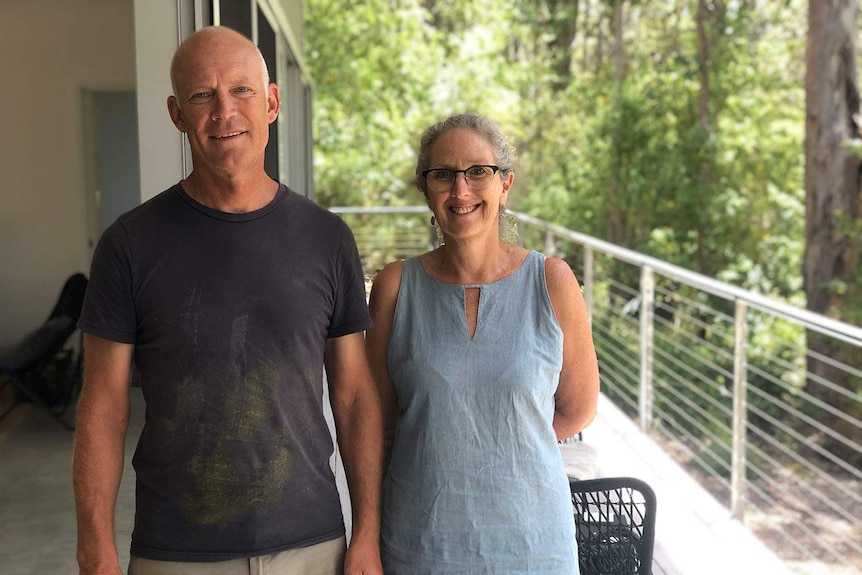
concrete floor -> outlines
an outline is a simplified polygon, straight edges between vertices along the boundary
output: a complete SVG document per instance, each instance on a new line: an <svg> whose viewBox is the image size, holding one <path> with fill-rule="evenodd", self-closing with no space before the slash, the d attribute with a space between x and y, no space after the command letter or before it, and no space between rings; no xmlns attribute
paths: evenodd
<svg viewBox="0 0 862 575"><path fill-rule="evenodd" d="M0 422L0 528L0 571L3 575L78 574L76 559L76 523L71 481L71 465L74 433L63 427L42 410L22 402ZM137 435L143 424L142 401L139 393L133 395L135 407L132 411L131 431L126 440L126 469L121 486L117 509L116 529L121 565L127 565L133 517L134 477L131 465L131 458ZM74 422L74 412L69 412L62 418L69 423Z"/></svg>
<svg viewBox="0 0 862 575"><path fill-rule="evenodd" d="M597 453L597 476L634 476L646 482L655 490L657 502L656 537L654 552L653 575L790 575L789 568L739 521L732 518L728 509L723 506L652 440L604 396L600 396L597 419L584 431L584 441L594 446Z"/></svg>
<svg viewBox="0 0 862 575"><path fill-rule="evenodd" d="M584 433L583 445L564 455L569 465L580 468L589 466L589 473L598 476L624 475L637 477L649 483L656 492L658 503L654 575L744 575L749 574L788 575L787 568L704 490L606 399L601 397L598 418ZM0 575L77 574L75 555L76 536L74 506L71 486L71 459L73 435L41 410L22 403L0 423ZM126 443L127 469L121 486L116 528L121 566L126 566L133 513L133 474L129 461L142 423L142 401L139 388L133 388L133 415Z"/></svg>

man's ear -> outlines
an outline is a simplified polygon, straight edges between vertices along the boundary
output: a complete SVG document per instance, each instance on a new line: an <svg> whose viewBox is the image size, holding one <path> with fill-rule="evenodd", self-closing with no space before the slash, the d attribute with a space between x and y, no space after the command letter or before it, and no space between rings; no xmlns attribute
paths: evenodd
<svg viewBox="0 0 862 575"><path fill-rule="evenodd" d="M267 89L267 110L268 122L271 124L277 119L280 108L280 93L276 83L270 83Z"/></svg>
<svg viewBox="0 0 862 575"><path fill-rule="evenodd" d="M175 96L172 95L167 98L167 105L170 117L173 123L180 132L185 132L184 122L181 109Z"/></svg>

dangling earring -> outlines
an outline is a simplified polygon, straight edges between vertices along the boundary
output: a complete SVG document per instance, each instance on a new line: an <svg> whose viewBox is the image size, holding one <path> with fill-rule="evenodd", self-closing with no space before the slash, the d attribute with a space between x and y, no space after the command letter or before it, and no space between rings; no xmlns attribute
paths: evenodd
<svg viewBox="0 0 862 575"><path fill-rule="evenodd" d="M430 219L430 224L433 229L431 241L434 248L441 246L445 243L444 238L442 231L440 227L437 223L436 217L433 214Z"/></svg>
<svg viewBox="0 0 862 575"><path fill-rule="evenodd" d="M517 218L507 211L505 205L501 205L499 211L499 235L500 239L506 242L517 245L519 243L518 224Z"/></svg>

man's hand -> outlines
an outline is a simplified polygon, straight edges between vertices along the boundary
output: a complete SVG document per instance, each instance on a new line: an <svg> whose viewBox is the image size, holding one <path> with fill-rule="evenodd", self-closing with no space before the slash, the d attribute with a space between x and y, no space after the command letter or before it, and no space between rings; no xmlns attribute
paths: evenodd
<svg viewBox="0 0 862 575"><path fill-rule="evenodd" d="M383 575L383 572L379 548L379 541L366 537L352 539L346 553L344 575Z"/></svg>
<svg viewBox="0 0 862 575"><path fill-rule="evenodd" d="M119 564L119 559L115 556L112 560L109 560L103 563L93 564L89 564L79 561L79 575L123 575L123 572Z"/></svg>
<svg viewBox="0 0 862 575"><path fill-rule="evenodd" d="M383 439L380 395L368 365L363 333L355 333L327 340L325 363L337 438L350 494L352 514L352 538L345 557L345 573L352 575L382 575L379 545L380 523L380 497L382 478L382 461Z"/></svg>

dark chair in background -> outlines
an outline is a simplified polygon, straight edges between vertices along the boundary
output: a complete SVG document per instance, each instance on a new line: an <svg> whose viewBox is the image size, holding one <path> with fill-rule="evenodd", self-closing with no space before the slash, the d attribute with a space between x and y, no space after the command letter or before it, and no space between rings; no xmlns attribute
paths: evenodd
<svg viewBox="0 0 862 575"><path fill-rule="evenodd" d="M575 518L580 568L581 575L651 575L655 531L656 497L651 487L642 480L625 476L584 480L570 480L570 487Z"/></svg>
<svg viewBox="0 0 862 575"><path fill-rule="evenodd" d="M80 338L76 347L66 345L76 332L88 281L84 274L78 273L68 278L63 287L59 299L45 322L14 345L0 348L0 375L5 376L25 399L44 409L69 430L75 427L60 419L68 409L81 385L83 347Z"/></svg>

